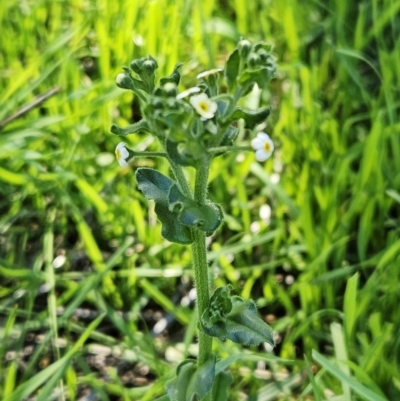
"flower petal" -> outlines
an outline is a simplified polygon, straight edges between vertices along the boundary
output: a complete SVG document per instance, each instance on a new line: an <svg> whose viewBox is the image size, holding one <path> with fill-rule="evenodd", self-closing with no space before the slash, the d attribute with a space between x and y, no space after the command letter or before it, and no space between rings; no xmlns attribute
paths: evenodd
<svg viewBox="0 0 400 401"><path fill-rule="evenodd" d="M118 159L118 162L121 167L125 167L129 166L129 165L125 159Z"/></svg>
<svg viewBox="0 0 400 401"><path fill-rule="evenodd" d="M259 132L257 135L257 137L264 141L271 140L269 135L263 132Z"/></svg>
<svg viewBox="0 0 400 401"><path fill-rule="evenodd" d="M198 74L197 76L197 80L198 79L204 78L210 75L219 73L223 71L223 69L221 68L217 68L209 70Z"/></svg>
<svg viewBox="0 0 400 401"><path fill-rule="evenodd" d="M218 107L216 102L215 102L210 99L209 98L206 93L201 93L201 94L190 97L189 101L192 106L200 116L204 119L210 119L214 117L215 112L216 112Z"/></svg>
<svg viewBox="0 0 400 401"><path fill-rule="evenodd" d="M180 93L176 96L176 99L179 100L191 95L192 94L198 93L201 92L201 88L197 87L192 87Z"/></svg>
<svg viewBox="0 0 400 401"><path fill-rule="evenodd" d="M266 153L263 149L258 149L255 153L256 160L260 162L266 161L270 156L271 154Z"/></svg>
<svg viewBox="0 0 400 401"><path fill-rule="evenodd" d="M120 154L122 159L127 159L129 156L129 151L124 147L120 149Z"/></svg>
<svg viewBox="0 0 400 401"><path fill-rule="evenodd" d="M121 150L119 149L124 148L126 147L126 143L124 142L119 142L117 146L116 145L116 150Z"/></svg>
<svg viewBox="0 0 400 401"><path fill-rule="evenodd" d="M251 146L256 150L262 148L263 144L263 140L262 142L261 138L257 137L251 140Z"/></svg>

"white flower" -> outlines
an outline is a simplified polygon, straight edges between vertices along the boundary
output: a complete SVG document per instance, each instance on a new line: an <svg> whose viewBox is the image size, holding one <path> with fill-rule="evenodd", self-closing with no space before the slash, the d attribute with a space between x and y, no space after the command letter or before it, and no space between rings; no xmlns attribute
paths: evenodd
<svg viewBox="0 0 400 401"><path fill-rule="evenodd" d="M193 96L189 99L190 103L200 116L204 119L209 119L213 118L217 110L217 103L208 98L207 94L203 93L201 93L201 94Z"/></svg>
<svg viewBox="0 0 400 401"><path fill-rule="evenodd" d="M274 145L269 135L263 132L259 132L256 138L255 138L251 141L251 145L255 151L256 160L262 162L267 160L271 155L274 149Z"/></svg>
<svg viewBox="0 0 400 401"><path fill-rule="evenodd" d="M221 68L217 68L209 70L198 74L197 77L197 79L199 79L207 77L210 75L219 73L223 71L223 69Z"/></svg>
<svg viewBox="0 0 400 401"><path fill-rule="evenodd" d="M192 94L201 92L201 89L198 87L192 87L180 93L176 96L176 99L179 100L184 98Z"/></svg>
<svg viewBox="0 0 400 401"><path fill-rule="evenodd" d="M127 167L128 165L127 160L129 156L129 152L126 147L126 145L124 142L120 142L117 146L115 152L117 160L121 167Z"/></svg>

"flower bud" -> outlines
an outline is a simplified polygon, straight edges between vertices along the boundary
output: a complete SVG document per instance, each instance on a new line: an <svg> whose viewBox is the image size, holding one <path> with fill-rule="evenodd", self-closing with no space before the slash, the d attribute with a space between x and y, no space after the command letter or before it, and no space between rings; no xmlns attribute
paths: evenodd
<svg viewBox="0 0 400 401"><path fill-rule="evenodd" d="M172 82L167 82L169 83L164 84L163 89L164 92L167 97L176 97L177 95L177 86L176 84Z"/></svg>
<svg viewBox="0 0 400 401"><path fill-rule="evenodd" d="M155 61L148 59L149 60L144 61L142 65L142 72L143 72L149 75L153 74L156 69L157 69L157 65Z"/></svg>
<svg viewBox="0 0 400 401"><path fill-rule="evenodd" d="M245 58L246 58L249 53L250 53L251 49L252 46L250 41L245 39L239 40L238 47L240 57Z"/></svg>
<svg viewBox="0 0 400 401"><path fill-rule="evenodd" d="M116 78L116 82L117 86L122 87L123 87L123 83L125 79L125 74L123 73L119 73L121 74L118 74Z"/></svg>
<svg viewBox="0 0 400 401"><path fill-rule="evenodd" d="M168 108L173 109L179 109L179 103L176 99L175 97L169 97L166 102Z"/></svg>
<svg viewBox="0 0 400 401"><path fill-rule="evenodd" d="M136 59L131 62L130 67L135 73L140 74L142 70L143 59Z"/></svg>
<svg viewBox="0 0 400 401"><path fill-rule="evenodd" d="M152 106L156 109L162 109L163 107L163 103L162 99L158 97L154 97L151 102Z"/></svg>
<svg viewBox="0 0 400 401"><path fill-rule="evenodd" d="M253 68L257 66L260 62L260 58L259 57L256 53L252 52L253 53L250 53L247 59L248 65Z"/></svg>
<svg viewBox="0 0 400 401"><path fill-rule="evenodd" d="M270 56L270 55L267 51L263 49L259 49L257 52L258 55L260 59L264 64Z"/></svg>
<svg viewBox="0 0 400 401"><path fill-rule="evenodd" d="M124 89L129 89L133 90L134 88L134 84L132 79L128 72L125 71L124 73L121 73L117 75L116 80L116 85L121 88Z"/></svg>

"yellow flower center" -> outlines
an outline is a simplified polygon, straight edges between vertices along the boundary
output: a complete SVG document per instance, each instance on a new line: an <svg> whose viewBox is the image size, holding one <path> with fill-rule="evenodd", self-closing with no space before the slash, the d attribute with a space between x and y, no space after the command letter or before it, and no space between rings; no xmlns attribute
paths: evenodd
<svg viewBox="0 0 400 401"><path fill-rule="evenodd" d="M118 148L115 152L117 160L120 160L121 158L121 154L119 149Z"/></svg>
<svg viewBox="0 0 400 401"><path fill-rule="evenodd" d="M267 153L271 152L271 144L268 142L264 142L263 147L264 151Z"/></svg>
<svg viewBox="0 0 400 401"><path fill-rule="evenodd" d="M210 109L209 108L208 102L204 101L200 101L202 102L199 102L199 106L202 111L206 112Z"/></svg>

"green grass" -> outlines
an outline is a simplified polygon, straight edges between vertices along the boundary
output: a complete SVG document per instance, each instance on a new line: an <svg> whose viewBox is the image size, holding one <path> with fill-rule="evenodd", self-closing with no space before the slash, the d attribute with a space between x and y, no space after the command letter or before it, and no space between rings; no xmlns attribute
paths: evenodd
<svg viewBox="0 0 400 401"><path fill-rule="evenodd" d="M30 395L39 400L77 400L85 388L97 394L100 400L153 400L163 395L163 385L182 356L194 354L195 332L192 307L182 306L174 296L190 290L190 254L188 249L163 241L153 212L136 188L133 171L121 170L112 155L118 139L108 132L112 122L122 126L132 123L138 110L132 95L115 87L114 78L134 58L151 54L159 61L159 76L169 74L178 60L184 62L182 89L193 85L197 72L220 65L241 35L256 40L262 39L273 43L279 66L278 78L248 103L272 104L267 130L276 143L275 157L264 165L256 163L253 155L231 155L216 160L211 171L210 197L223 206L227 219L210 246L210 264L215 274L215 286L232 283L240 296L255 298L262 315L269 319L280 340L273 354L261 350L245 349L229 342L216 344L219 356L239 355L231 367L234 378L230 399L269 400L323 400L333 393L337 400L395 400L400 398L400 319L399 306L400 256L400 2L395 0L347 2L292 1L215 2L155 0L151 1L45 1L3 2L0 7L0 304L0 399L20 401ZM118 363L97 369L90 359L101 345L116 361L124 360L137 379L128 386ZM167 336L152 337L143 319L152 311L170 316L174 322ZM1 123L37 96L59 86L61 91L9 124ZM125 138L131 147L158 149L149 136L138 135ZM260 218L260 208L270 205L271 218ZM135 164L153 166L153 161L140 159ZM159 161L157 166L168 175L168 166ZM90 310L90 319L76 313Z"/></svg>

